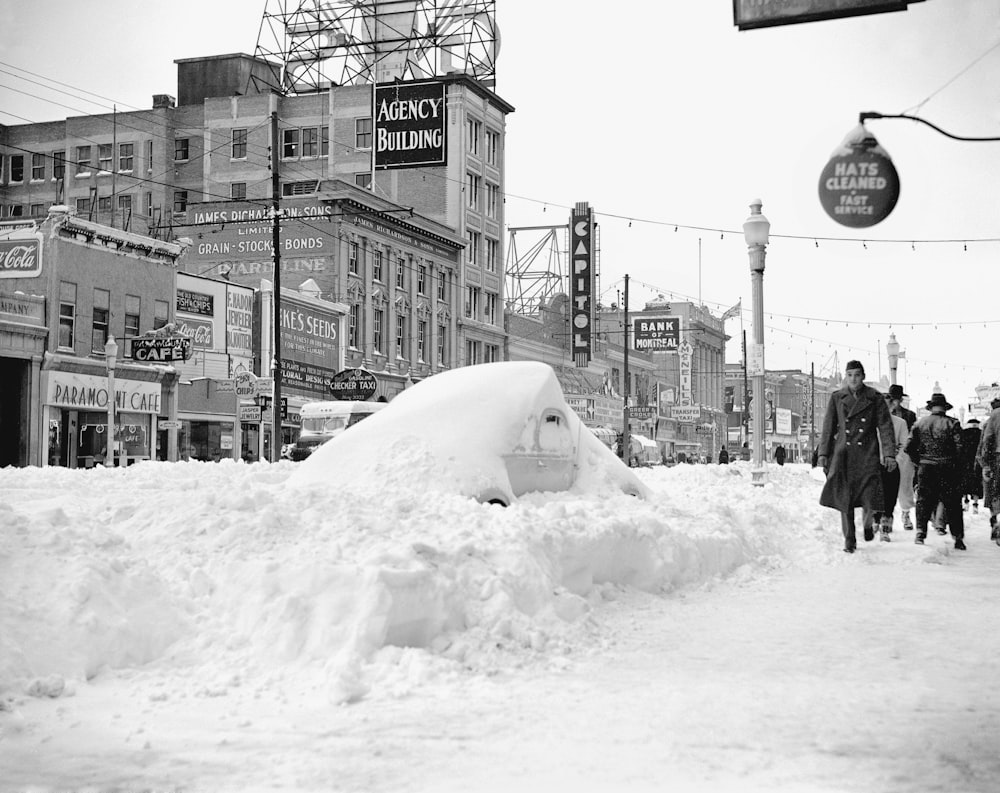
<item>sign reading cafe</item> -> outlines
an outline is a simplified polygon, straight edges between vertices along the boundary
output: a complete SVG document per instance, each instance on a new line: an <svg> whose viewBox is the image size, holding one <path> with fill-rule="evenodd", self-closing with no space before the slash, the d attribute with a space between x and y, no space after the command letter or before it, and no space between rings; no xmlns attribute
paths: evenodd
<svg viewBox="0 0 1000 793"><path fill-rule="evenodd" d="M374 168L379 169L410 167L446 164L446 147L445 84L438 82L398 83L376 85L374 89L374 144Z"/></svg>

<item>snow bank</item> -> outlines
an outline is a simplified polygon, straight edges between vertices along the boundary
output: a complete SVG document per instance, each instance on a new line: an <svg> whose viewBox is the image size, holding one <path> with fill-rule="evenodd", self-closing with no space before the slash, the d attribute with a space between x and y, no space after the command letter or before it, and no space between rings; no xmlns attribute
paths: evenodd
<svg viewBox="0 0 1000 793"><path fill-rule="evenodd" d="M623 587L666 592L709 584L722 576L757 576L778 565L826 560L837 546L835 537L820 534L821 508L802 516L801 503L815 503L819 485L804 467L785 466L765 489L751 487L747 464L644 469L638 473L653 494L647 501L604 490L526 495L506 509L451 495L369 481L347 489L294 483L295 464L192 463L144 463L122 470L2 469L0 482L0 688L58 697L105 671L145 666L189 670L197 685L236 685L238 680L314 680L334 703L354 700L399 675L399 648L416 648L428 657L406 684L449 667L489 671L502 653L538 658L560 654L570 634L587 629L587 615Z"/></svg>

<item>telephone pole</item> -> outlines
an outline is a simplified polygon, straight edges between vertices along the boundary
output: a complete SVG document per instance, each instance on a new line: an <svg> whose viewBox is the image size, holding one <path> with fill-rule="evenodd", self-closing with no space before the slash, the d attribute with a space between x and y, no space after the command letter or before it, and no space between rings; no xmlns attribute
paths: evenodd
<svg viewBox="0 0 1000 793"><path fill-rule="evenodd" d="M271 112L272 230L272 238L274 273L273 278L273 333L272 372L273 382L272 405L272 437L270 453L270 462L279 462L282 442L281 423L281 296L280 212L280 185L278 168L280 160L279 156L278 119L277 109Z"/></svg>

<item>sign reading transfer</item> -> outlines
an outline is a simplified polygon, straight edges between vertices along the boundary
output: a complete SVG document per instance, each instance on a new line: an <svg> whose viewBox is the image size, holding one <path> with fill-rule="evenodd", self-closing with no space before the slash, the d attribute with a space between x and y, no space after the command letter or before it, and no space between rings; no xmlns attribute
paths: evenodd
<svg viewBox="0 0 1000 793"><path fill-rule="evenodd" d="M377 84L374 89L374 167L378 169L441 165L446 164L446 145L445 84L438 82Z"/></svg>

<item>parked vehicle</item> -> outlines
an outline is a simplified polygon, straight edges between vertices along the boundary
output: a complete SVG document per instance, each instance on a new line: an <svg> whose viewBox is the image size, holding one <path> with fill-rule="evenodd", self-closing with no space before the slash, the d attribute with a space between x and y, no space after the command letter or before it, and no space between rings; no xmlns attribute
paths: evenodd
<svg viewBox="0 0 1000 793"><path fill-rule="evenodd" d="M320 447L293 476L295 482L390 488L395 479L424 487L428 491L459 493L486 503L508 505L525 493L607 489L647 498L648 489L579 418L567 404L554 371L548 364L527 361L490 363L463 367L429 377L395 397L379 414Z"/></svg>
<svg viewBox="0 0 1000 793"><path fill-rule="evenodd" d="M305 403L300 410L301 423L299 437L288 452L289 460L300 461L306 459L321 445L376 412L386 407L388 403L380 402L334 400Z"/></svg>

